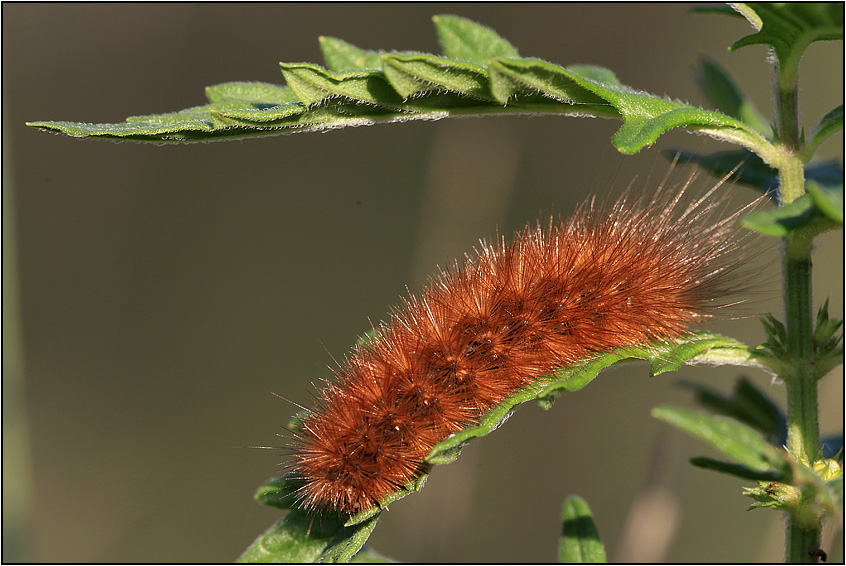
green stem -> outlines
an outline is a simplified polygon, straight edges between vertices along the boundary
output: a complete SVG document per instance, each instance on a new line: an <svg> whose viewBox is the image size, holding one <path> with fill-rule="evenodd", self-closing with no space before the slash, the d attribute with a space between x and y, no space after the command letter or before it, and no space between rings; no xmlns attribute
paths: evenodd
<svg viewBox="0 0 846 566"><path fill-rule="evenodd" d="M810 255L810 238L787 237L783 252L784 294L788 337L787 338L790 363L783 377L787 386L788 431L787 449L798 462L811 466L816 459L819 443L818 405L817 400L817 376L814 366L814 354L811 282L812 265ZM790 514L787 524L787 563L816 563L818 558L808 551L820 545L821 522L813 519L809 524L806 516L803 521L795 512Z"/></svg>
<svg viewBox="0 0 846 566"><path fill-rule="evenodd" d="M800 142L798 116L798 99L795 81L793 84L783 89L779 88L777 93L778 99L778 117L779 121L778 126L779 139L782 145L792 153L798 154L800 149Z"/></svg>
<svg viewBox="0 0 846 566"><path fill-rule="evenodd" d="M787 449L800 465L813 466L819 446L819 435L817 389L817 377L814 367L814 331L813 324L811 247L814 236L792 233L785 239L782 254L784 285L784 298L789 362L782 376L787 386L788 426ZM804 169L801 159L801 143L798 121L796 72L786 72L776 79L776 90L779 148L784 155L779 165L780 188L782 204L788 204L804 194ZM801 517L797 509L788 514L786 561L792 563L817 563L817 557L809 551L820 545L821 519Z"/></svg>
<svg viewBox="0 0 846 566"><path fill-rule="evenodd" d="M794 457L809 464L813 464L819 444L819 428L817 418L817 381L814 367L813 326L811 296L811 268L810 247L794 238L788 240L784 249L783 264L785 295L785 307L788 337L788 348L791 364L785 376L788 396L788 449Z"/></svg>

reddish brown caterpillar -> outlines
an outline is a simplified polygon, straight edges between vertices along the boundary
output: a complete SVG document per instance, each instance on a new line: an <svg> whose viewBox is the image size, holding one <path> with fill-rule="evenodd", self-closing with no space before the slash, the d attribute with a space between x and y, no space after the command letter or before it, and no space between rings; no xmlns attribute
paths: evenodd
<svg viewBox="0 0 846 566"><path fill-rule="evenodd" d="M687 185L674 196L660 189L650 200L625 196L605 211L589 200L569 219L522 230L509 245L501 238L494 246L483 242L475 255L432 278L419 297L410 296L379 326L376 338L368 345L356 347L318 398L317 407L305 416L293 445L293 472L304 483L298 495L304 509L329 509L351 514L371 507L424 472L423 458L438 443L470 423L518 389L556 369L598 353L680 336L693 324L701 322L737 290L733 271L745 260L736 215L723 218L711 197L717 187L689 207L679 204Z"/></svg>

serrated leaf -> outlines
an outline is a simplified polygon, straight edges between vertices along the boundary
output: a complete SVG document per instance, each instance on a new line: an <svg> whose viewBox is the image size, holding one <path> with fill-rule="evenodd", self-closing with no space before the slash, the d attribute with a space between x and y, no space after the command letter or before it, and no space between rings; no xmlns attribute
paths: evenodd
<svg viewBox="0 0 846 566"><path fill-rule="evenodd" d="M488 66L491 82L491 89L494 97L505 105L514 98L519 105L523 96L539 94L547 98L575 107L572 111L578 111L585 114L616 118L621 118L622 114L618 111L602 97L595 94L577 81L575 77L589 81L594 80L585 76L585 66L572 71L538 59L497 59L489 61ZM605 78L613 77L613 73L603 68ZM619 85L614 76L614 82L605 84ZM603 74L598 68L593 75Z"/></svg>
<svg viewBox="0 0 846 566"><path fill-rule="evenodd" d="M747 480L770 481L774 481L780 479L783 475L776 472L767 471L763 472L751 469L745 466L721 461L705 457L694 457L689 460L690 464L702 468Z"/></svg>
<svg viewBox="0 0 846 566"><path fill-rule="evenodd" d="M494 96L504 103L514 96L519 104L520 92L537 92L563 103L584 114L606 117L622 117L624 124L613 136L612 141L618 150L626 154L633 154L654 143L661 134L678 127L693 130L706 129L710 131L729 129L748 140L766 143L761 136L736 119L717 112L699 109L682 102L665 99L623 85L607 70L581 66L564 68L538 59L527 58L518 60L496 59L488 62ZM585 72L593 68L591 75Z"/></svg>
<svg viewBox="0 0 846 566"><path fill-rule="evenodd" d="M780 477L787 477L789 470L789 463L784 454L771 444L756 430L732 418L712 415L706 413L669 405L663 405L653 409L652 415L707 442L742 465L754 471L780 474Z"/></svg>
<svg viewBox="0 0 846 566"><path fill-rule="evenodd" d="M448 58L472 62L483 66L491 58L497 57L518 58L519 54L514 46L494 31L487 27L468 19L452 15L437 15L432 18L444 53Z"/></svg>
<svg viewBox="0 0 846 566"><path fill-rule="evenodd" d="M243 563L260 563L276 562L305 563L324 562L335 563L349 562L363 546L375 526L378 516L356 526L345 527L343 518L334 515L316 516L293 510L258 537L237 560Z"/></svg>
<svg viewBox="0 0 846 566"><path fill-rule="evenodd" d="M388 106L395 109L402 105L402 100L390 86L381 70L357 70L338 72L333 72L316 65L305 63L279 63L287 83L301 102L310 107L329 99L340 97L358 103L369 104L375 106Z"/></svg>
<svg viewBox="0 0 846 566"><path fill-rule="evenodd" d="M456 16L439 16L435 19L447 57L407 53L384 53L362 50L334 38L321 39L328 69L309 63L280 63L288 87L251 83L228 83L210 88L211 104L169 114L133 117L123 124L85 124L69 122L31 121L30 126L78 137L98 137L144 141L189 142L334 129L348 126L493 114L549 114L622 118L625 123L614 136L614 144L622 153L634 153L653 143L664 132L679 127L738 143L759 152L773 149L765 139L734 118L644 93L621 84L610 70L580 64L565 68L536 59L519 59L515 48L488 28Z"/></svg>
<svg viewBox="0 0 846 566"><path fill-rule="evenodd" d="M757 109L752 101L741 92L728 72L714 60L702 55L695 76L700 88L716 109L747 124L754 129L765 135L771 134L771 130L767 121Z"/></svg>
<svg viewBox="0 0 846 566"><path fill-rule="evenodd" d="M818 41L843 39L843 6L837 3L734 3L733 7L751 22L754 28L758 31L735 42L729 49L734 50L750 45L761 44L771 46L779 62L780 76L795 77L800 59L806 48L813 43ZM791 84L786 86L792 88L793 78L789 78Z"/></svg>
<svg viewBox="0 0 846 566"><path fill-rule="evenodd" d="M446 58L423 54L413 54L401 55L391 54L382 57L382 67L387 78L395 90L406 99L424 92L445 90L492 102L493 98L490 94L489 82L485 68L471 63L459 62Z"/></svg>
<svg viewBox="0 0 846 566"><path fill-rule="evenodd" d="M382 53L361 49L338 38L321 36L319 40L321 50L328 69L337 72L352 70L369 70L381 68L380 60Z"/></svg>
<svg viewBox="0 0 846 566"><path fill-rule="evenodd" d="M584 499L576 495L571 495L565 500L562 511L562 520L561 535L559 539L558 558L559 563L605 563L607 558L589 507Z"/></svg>

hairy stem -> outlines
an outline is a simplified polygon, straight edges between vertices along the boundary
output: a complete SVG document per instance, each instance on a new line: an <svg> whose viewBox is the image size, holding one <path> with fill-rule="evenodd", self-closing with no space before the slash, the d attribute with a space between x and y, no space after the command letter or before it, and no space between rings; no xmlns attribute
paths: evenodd
<svg viewBox="0 0 846 566"><path fill-rule="evenodd" d="M789 364L782 376L787 386L788 436L787 449L797 461L812 466L817 455L819 440L817 389L817 377L814 367L814 338L812 296L811 236L794 233L785 238L782 253L782 263L784 283L784 300L789 358ZM781 202L786 205L805 194L804 169L800 158L802 142L798 125L796 69L784 73L775 79L779 145L783 155L779 168ZM818 559L811 551L820 545L821 520L807 520L794 511L788 514L786 560L792 563L815 563Z"/></svg>

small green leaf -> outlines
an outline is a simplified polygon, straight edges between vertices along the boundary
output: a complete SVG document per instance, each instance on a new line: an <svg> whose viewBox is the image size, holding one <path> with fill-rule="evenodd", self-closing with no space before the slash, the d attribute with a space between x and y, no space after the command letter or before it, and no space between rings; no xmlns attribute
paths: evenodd
<svg viewBox="0 0 846 566"><path fill-rule="evenodd" d="M262 504L286 510L297 509L295 494L303 483L298 481L290 474L286 474L273 478L267 481L260 486L254 495L255 500Z"/></svg>
<svg viewBox="0 0 846 566"><path fill-rule="evenodd" d="M758 32L745 37L734 43L729 49L734 50L750 45L761 44L771 46L779 63L779 78L786 81L783 86L792 89L798 70L799 61L806 48L813 43L818 41L843 39L843 6L838 3L736 3L732 6L745 17Z"/></svg>
<svg viewBox="0 0 846 566"><path fill-rule="evenodd" d="M829 186L821 184L809 179L806 183L806 189L817 210L836 223L842 226L844 219L844 192L842 183L838 186Z"/></svg>
<svg viewBox="0 0 846 566"><path fill-rule="evenodd" d="M738 119L764 135L770 134L771 130L767 121L757 109L752 101L741 92L728 72L715 61L709 57L701 56L699 66L696 71L695 76L700 88L717 110L727 115Z"/></svg>
<svg viewBox="0 0 846 566"><path fill-rule="evenodd" d="M345 527L343 518L335 515L317 516L293 510L257 538L239 558L237 562L248 563L286 562L295 563L327 562L332 563L349 562L362 547L375 526L378 517L352 527Z"/></svg>
<svg viewBox="0 0 846 566"><path fill-rule="evenodd" d="M652 412L653 416L704 440L742 465L754 471L776 473L786 478L789 473L789 462L781 451L771 444L756 430L731 418L711 415L705 413L668 405L655 407Z"/></svg>
<svg viewBox="0 0 846 566"><path fill-rule="evenodd" d="M519 55L516 48L494 31L471 20L452 15L437 15L432 18L444 53L448 58L471 62L482 66L490 59L496 57L517 58Z"/></svg>
<svg viewBox="0 0 846 566"><path fill-rule="evenodd" d="M825 302L819 309L816 321L814 337L814 345L817 358L825 356L836 350L842 340L842 336L837 334L844 322L842 319L830 319L828 312L829 301L827 298Z"/></svg>
<svg viewBox="0 0 846 566"><path fill-rule="evenodd" d="M731 395L726 396L698 383L684 382L683 386L695 390L697 397L697 402L713 412L731 417L754 428L763 434L772 444L781 445L786 443L787 428L786 423L786 416L776 404L759 390L747 378L741 378L737 382Z"/></svg>
<svg viewBox="0 0 846 566"><path fill-rule="evenodd" d="M772 481L780 479L783 475L778 473L769 471L763 472L754 470L742 465L725 462L704 457L695 457L688 460L692 465L702 468L737 477L742 479L764 481Z"/></svg>
<svg viewBox="0 0 846 566"><path fill-rule="evenodd" d="M589 507L584 499L576 495L571 495L565 500L562 511L562 521L561 536L559 540L558 561L562 563L607 563L606 553L601 541Z"/></svg>
<svg viewBox="0 0 846 566"><path fill-rule="evenodd" d="M381 68L381 52L363 50L349 43L337 38L321 36L319 40L321 50L328 69L335 72L354 70L377 70Z"/></svg>
<svg viewBox="0 0 846 566"><path fill-rule="evenodd" d="M743 219L742 225L747 228L767 235L785 237L791 232L808 226L814 218L816 209L810 195L803 195L788 205L771 210L754 212Z"/></svg>
<svg viewBox="0 0 846 566"><path fill-rule="evenodd" d="M817 150L830 136L839 131L843 130L844 124L844 116L843 105L841 104L826 114L814 128L808 137L803 152L803 160L807 162L811 159Z"/></svg>

